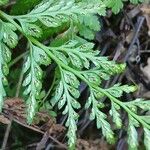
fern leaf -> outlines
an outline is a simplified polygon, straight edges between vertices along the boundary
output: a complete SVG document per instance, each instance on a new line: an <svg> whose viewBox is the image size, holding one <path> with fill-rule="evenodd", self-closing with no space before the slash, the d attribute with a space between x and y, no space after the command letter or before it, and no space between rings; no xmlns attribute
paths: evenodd
<svg viewBox="0 0 150 150"><path fill-rule="evenodd" d="M146 101L142 99L136 99L136 100L124 103L127 105L131 107L132 108L133 108L137 107L147 111L148 110L150 110L150 102L148 100Z"/></svg>
<svg viewBox="0 0 150 150"><path fill-rule="evenodd" d="M116 14L123 8L123 4L122 0L108 0L106 4L109 9L110 7L115 14Z"/></svg>
<svg viewBox="0 0 150 150"><path fill-rule="evenodd" d="M106 0L105 2L107 7L112 9L112 12L116 14L120 12L120 11L123 7L123 1L125 0ZM143 2L143 0L130 0L130 2L134 4L138 4L139 2Z"/></svg>
<svg viewBox="0 0 150 150"><path fill-rule="evenodd" d="M133 121L129 119L128 133L128 138L129 150L134 150L132 149L136 150L138 146L138 135L134 125L132 122Z"/></svg>
<svg viewBox="0 0 150 150"><path fill-rule="evenodd" d="M21 21L22 28L25 34L28 35L39 38L40 36L41 38L42 33L42 29L38 26L34 24Z"/></svg>
<svg viewBox="0 0 150 150"><path fill-rule="evenodd" d="M122 124L121 117L118 111L118 110L122 108L127 112L129 117L128 134L128 139L129 147L132 149L136 149L138 146L137 134L136 127L137 127L141 124L144 128L145 125L148 130L150 128L149 123L145 121L142 117L136 114L137 112L132 109L131 110L132 104L135 108L137 106L145 110L148 108L143 106L145 103L149 104L149 101L141 102L138 104L137 100L129 102L122 102L115 98L121 97L123 93L124 92L128 93L136 91L136 87L134 86L123 85L117 84L112 87L108 89L104 89L97 87L99 86L102 79L107 79L112 75L120 72L124 69L125 65L118 65L113 62L108 60L107 58L98 56L98 52L92 50L93 46L91 43L81 44L77 42L79 41L71 41L67 43L66 44L59 47L50 47L50 48L54 54L55 55L54 51L58 51L65 55L66 58L68 63L66 64L62 61L62 60L57 57L61 63L58 64L63 67L71 72L77 76L82 80L87 83L87 84L91 90L90 91L90 96L86 104L86 109L87 109L91 108L91 112L90 119L92 120L96 119L97 128L101 128L103 134L111 144L114 140L113 136L114 134L111 128L109 123L106 120L106 115L102 112L99 109L105 106L102 102L101 102L96 99L101 99L102 97L107 96L111 101L112 106L110 112L113 118L114 123L116 124L118 128L120 128ZM84 65L80 65L84 63L85 58L89 65L91 62L95 65L90 69L89 70L89 66L87 67L88 71ZM74 67L70 70L68 67L70 61ZM75 59L72 62L71 59ZM84 68L84 71L81 70ZM72 56L74 57L70 57L70 55ZM76 64L78 61L78 65ZM66 82L68 82L66 78ZM64 65L60 64L65 64L65 66ZM73 62L76 61L76 63ZM66 68L65 67L67 64Z"/></svg>
<svg viewBox="0 0 150 150"><path fill-rule="evenodd" d="M27 13L28 11L32 9L43 0L31 0L33 1L29 0L23 0L19 1L21 0L16 0L16 3L12 6L11 11L11 15L19 15Z"/></svg>
<svg viewBox="0 0 150 150"><path fill-rule="evenodd" d="M146 149L146 150L150 150L150 130L149 130L146 128L144 128L144 142Z"/></svg>
<svg viewBox="0 0 150 150"><path fill-rule="evenodd" d="M8 75L9 71L8 63L9 63L11 59L11 55L10 48L14 48L17 44L18 40L17 34L14 31L16 30L15 25L14 27L11 23L3 22L1 19L0 22L0 34L1 32L0 39L0 112L2 109L3 103L3 99L6 95L5 89L4 85L5 87L8 83L7 82L6 76Z"/></svg>
<svg viewBox="0 0 150 150"><path fill-rule="evenodd" d="M17 45L18 41L18 37L16 33L14 32L16 29L16 27L10 23L4 23L3 21L2 26L2 30L3 34L2 32L3 40L3 42L7 44L10 48L13 48Z"/></svg>
<svg viewBox="0 0 150 150"><path fill-rule="evenodd" d="M120 106L113 102L111 104L110 116L111 115L113 119L114 124L115 122L116 127L120 129L122 126L122 122L120 113L117 111L120 110Z"/></svg>
<svg viewBox="0 0 150 150"><path fill-rule="evenodd" d="M79 29L79 34L85 38L90 40L94 39L95 35L95 32L100 30L101 26L100 27L100 23L97 16L93 15L89 15L91 14L87 15L79 15L79 23L77 25Z"/></svg>
<svg viewBox="0 0 150 150"><path fill-rule="evenodd" d="M57 86L55 91L55 95L51 101L53 107L57 102L58 104L58 108L61 109L63 108L64 109L62 113L65 115L66 113L68 117L65 125L68 127L67 137L68 135L69 141L68 139L68 144L70 148L75 146L76 138L76 131L77 129L76 122L78 119L78 115L75 110L75 109L79 109L81 107L79 102L75 99L79 98L80 93L79 93L78 89L79 85L79 82L75 75L65 70L63 70L60 66L59 70L60 69L61 76L59 80L60 80Z"/></svg>
<svg viewBox="0 0 150 150"><path fill-rule="evenodd" d="M106 138L109 143L113 143L114 141L114 134L112 130L111 129L110 125L106 120L107 116L102 112L99 109L100 104L99 103L96 99L94 95L93 89L91 89L90 94L90 98L89 96L88 103L86 105L86 109L89 108L90 104L92 107L90 117L91 120L94 120L95 118L97 126L98 129L102 129L102 133L105 138L106 136Z"/></svg>
<svg viewBox="0 0 150 150"><path fill-rule="evenodd" d="M3 5L7 4L8 2L8 0L0 0L0 6Z"/></svg>
<svg viewBox="0 0 150 150"><path fill-rule="evenodd" d="M38 20L43 24L48 27L55 27L55 28L62 25L64 23L69 22L73 22L77 25L79 29L79 33L86 38L91 39L95 38L94 37L94 32L99 30L100 29L100 25L98 20L96 16L94 14L99 13L97 14L104 15L105 13L105 6L100 0L99 3L89 2L79 2L77 3L73 0L69 1L69 3L68 0L59 1L61 0L56 1L50 0L52 1L47 1L45 0L32 10L29 14L21 16L16 17L21 24L21 25L37 21ZM89 36L85 36L87 35L87 30L89 34L90 32ZM23 26L24 28L27 26ZM25 31L27 30L29 29L25 29Z"/></svg>
<svg viewBox="0 0 150 150"><path fill-rule="evenodd" d="M25 62L23 72L27 74L26 77L23 82L23 86L27 88L25 89L24 93L27 97L28 95L27 104L27 120L29 124L31 124L35 115L35 114L37 110L38 104L38 100L40 97L42 86L41 80L42 78L42 71L40 67L40 63L41 64L47 65L50 64L50 60L46 53L41 49L30 43L30 53Z"/></svg>
<svg viewBox="0 0 150 150"><path fill-rule="evenodd" d="M134 86L130 86L126 85L120 86L120 84L117 84L112 87L108 89L107 88L107 92L109 92L112 96L117 97L121 97L123 94L123 92L130 93L136 91L136 87Z"/></svg>
<svg viewBox="0 0 150 150"><path fill-rule="evenodd" d="M103 77L105 73L112 75L113 74L121 72L123 69L124 71L125 66L124 64L118 65L116 65L114 61L107 61L109 60L105 57L99 57L99 51L94 51L92 50L94 45L91 43L86 42L86 44L81 44L77 41L76 40L72 40L59 47L52 47L49 49L53 50L54 53L58 52L57 51L62 53L68 55L68 61L70 60L71 62L74 67L80 70L84 68L89 69L91 61L94 64L97 69L93 70L94 73L95 71L95 74L100 73ZM90 74L90 70L89 70L85 73ZM98 71L99 68L99 72L96 73L97 70ZM67 60L67 57L66 59L63 60Z"/></svg>

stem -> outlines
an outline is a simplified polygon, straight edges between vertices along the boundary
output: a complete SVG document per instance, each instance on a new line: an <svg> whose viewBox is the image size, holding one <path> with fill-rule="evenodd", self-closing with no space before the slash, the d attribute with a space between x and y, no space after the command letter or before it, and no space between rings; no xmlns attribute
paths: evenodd
<svg viewBox="0 0 150 150"><path fill-rule="evenodd" d="M150 129L150 125L149 125L146 123L141 119L140 118L140 117L133 112L125 105L124 104L124 103L114 97L107 92L105 90L98 87L95 88L95 89L101 92L105 95L112 101L116 103L122 107L125 111L137 120L144 126L149 129Z"/></svg>
<svg viewBox="0 0 150 150"><path fill-rule="evenodd" d="M12 122L12 115L10 118L10 122L7 126L6 131L4 136L3 143L1 149L2 150L6 150L8 148L6 148L9 136L11 130Z"/></svg>
<svg viewBox="0 0 150 150"><path fill-rule="evenodd" d="M19 78L19 80L17 86L15 97L19 97L19 95L22 83L23 79L24 71L23 73L23 68L22 68Z"/></svg>
<svg viewBox="0 0 150 150"><path fill-rule="evenodd" d="M46 99L47 99L51 92L54 86L56 80L56 76L54 74L54 78L50 88L47 93L45 97L43 99L42 103L44 103Z"/></svg>
<svg viewBox="0 0 150 150"><path fill-rule="evenodd" d="M10 22L14 25L15 25L18 30L21 31L22 34L24 35L24 34L21 27L12 19L12 16L8 15L2 11L0 9L0 16Z"/></svg>
<svg viewBox="0 0 150 150"><path fill-rule="evenodd" d="M28 51L25 52L17 57L9 63L9 67L11 67L23 58L28 54Z"/></svg>
<svg viewBox="0 0 150 150"><path fill-rule="evenodd" d="M94 88L99 91L105 95L112 101L113 101L119 105L128 113L137 120L144 126L149 129L150 129L150 125L149 125L143 121L140 117L131 111L128 107L123 104L124 103L120 101L111 95L103 89L94 85L94 84L89 83L81 74L80 72L73 69L65 64L61 61L50 51L52 49L42 44L34 38L30 36L25 35L25 34L22 30L22 29L11 17L0 10L0 16L1 16L6 19L10 22L15 25L18 30L27 38L34 44L43 49L49 56L50 57L60 66L65 69L73 73L79 78L85 82L89 87Z"/></svg>

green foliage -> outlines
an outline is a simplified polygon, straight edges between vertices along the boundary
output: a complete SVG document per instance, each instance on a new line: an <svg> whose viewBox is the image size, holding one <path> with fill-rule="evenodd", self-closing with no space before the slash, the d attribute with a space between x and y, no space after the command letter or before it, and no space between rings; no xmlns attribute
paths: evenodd
<svg viewBox="0 0 150 150"><path fill-rule="evenodd" d="M76 122L79 116L78 115L75 110L75 109L79 109L81 107L79 102L77 101L78 97L79 99L80 93L78 90L79 84L80 84L78 80L74 74L68 71L64 70L61 68L60 67L60 72L61 76L59 80L58 84L55 91L55 95L51 101L51 102L53 106L57 103L58 103L58 108L60 109L64 108L62 114L67 114L68 116L66 123L67 128L68 126L68 130L67 134L69 138L70 137L68 142L71 148L72 146L73 148L74 142L76 139L76 131L77 129Z"/></svg>
<svg viewBox="0 0 150 150"><path fill-rule="evenodd" d="M96 120L96 124L98 129L102 129L102 131L103 137L104 135L109 143L113 143L114 141L114 134L112 130L111 129L110 125L106 119L107 119L107 115L100 111L100 108L104 107L104 104L98 101L99 95L97 98L97 94L94 92L97 92L93 90L95 89L91 89L90 94L90 95L86 104L85 108L87 109L91 106L92 107L91 110L90 119L93 120L95 119ZM100 95L101 93L101 97L104 96L101 92Z"/></svg>
<svg viewBox="0 0 150 150"><path fill-rule="evenodd" d="M106 1L106 5L109 9L110 7L114 13L117 14L123 7L123 1L127 1L125 0L106 0L105 3ZM137 3L142 2L145 0L129 0L130 2L134 4L139 4Z"/></svg>
<svg viewBox="0 0 150 150"><path fill-rule="evenodd" d="M13 15L19 15L27 13L29 10L33 9L33 7L40 3L42 0L16 0L16 3L12 6L11 13Z"/></svg>
<svg viewBox="0 0 150 150"><path fill-rule="evenodd" d="M56 104L62 114L67 116L66 122L65 124L68 129L67 135L69 139L68 142L69 149L74 149L76 140L77 124L79 117L78 110L82 108L79 102L80 93L79 89L81 82L85 82L89 89L89 97L87 100L84 108L90 110L90 114L89 119L96 121L97 128L102 130L103 135L109 143L114 143L114 132L107 118L109 116L101 110L106 106L105 102L101 101L101 98L106 97L110 100L111 107L109 111L113 121L119 130L122 126L122 120L120 110L124 110L128 115L128 143L130 149L137 149L138 145L138 134L136 128L141 126L144 130L144 142L147 149L149 149L150 133L150 116L148 115L142 116L138 115L138 109L142 109L144 111L149 111L150 107L150 102L142 99L139 99L127 102L124 102L119 98L125 93L135 92L136 88L135 86L117 84L107 89L101 88L101 83L103 80L107 80L113 75L121 73L125 68L125 64L117 64L113 61L109 61L107 57L100 56L98 50L94 50L94 44L86 41L83 37L90 40L94 38L94 33L100 29L100 24L96 15L104 16L107 7L112 8L113 13L118 13L123 6L123 0L110 0L106 1L102 0L44 0L38 5L39 1L32 1L31 7L25 6L24 11L31 10L27 14L15 16L8 15L1 11L0 12L1 19L0 24L1 35L0 36L0 106L2 110L3 99L6 95L5 88L4 86L7 85L6 75L9 73L8 62L11 61L11 54L10 49L15 48L18 42L18 37L15 31L18 30L27 40L29 52L26 57L23 68L24 78L23 84L24 88L24 94L26 95L27 113L27 121L30 125L34 118L34 117L40 106L39 104L43 102L43 91L42 84L43 74L42 65L47 66L54 62L57 66L55 70L56 81L52 87L53 92L51 95L50 104L54 107ZM59 33L61 27L66 30L60 34L46 46L37 40L44 37L42 24L47 29L52 32ZM30 2L24 0L17 2L12 11L15 15L14 9L20 5ZM32 11L31 8L36 4L38 4ZM138 3L139 1L135 0L131 3Z"/></svg>
<svg viewBox="0 0 150 150"><path fill-rule="evenodd" d="M146 128L144 128L144 143L146 147L147 150L149 150L150 148L150 137L149 139L150 135L150 131Z"/></svg>
<svg viewBox="0 0 150 150"><path fill-rule="evenodd" d="M17 39L18 39L17 35L14 31L16 30L16 28L13 24L4 22L1 19L0 22L0 34L1 32L0 39L0 111L2 110L3 100L3 99L6 95L6 93L4 87L4 86L8 84L6 77L7 74L8 76L9 70L8 63L9 63L11 59L11 55L10 48L14 48L17 44Z"/></svg>
<svg viewBox="0 0 150 150"><path fill-rule="evenodd" d="M48 27L56 28L60 26L64 23L70 22L71 23L75 24L78 28L81 35L88 39L93 39L94 37L94 32L99 30L100 29L100 25L96 16L94 15L97 13L100 15L105 15L105 5L102 4L102 1L98 6L96 2L86 2L88 1L76 3L75 4L74 0L66 1L57 1L51 0L49 1L44 1L35 7L31 12L26 15L22 16L17 16L16 18L21 24L24 30L24 32L32 35L31 30L35 32L35 35L40 32L41 33L39 28L34 25L34 29L32 29L33 23L34 22L39 21L44 25ZM94 24L90 23L94 21L95 22Z"/></svg>
<svg viewBox="0 0 150 150"><path fill-rule="evenodd" d="M7 4L8 2L8 0L0 0L0 6L3 5Z"/></svg>
<svg viewBox="0 0 150 150"><path fill-rule="evenodd" d="M48 65L50 63L50 59L47 55L43 50L36 46L31 43L29 43L30 45L30 53L28 57L27 56L26 61L23 68L23 72L26 73L27 73L27 75L23 82L23 86L25 86L26 87L24 93L24 94L28 96L27 103L27 119L29 124L31 124L35 115L38 104L38 101L40 98L41 93L42 85L41 81L43 72L42 71L39 65L41 64Z"/></svg>
<svg viewBox="0 0 150 150"><path fill-rule="evenodd" d="M129 121L128 130L128 139L129 149L133 150L131 149L137 149L138 145L138 135L135 127L138 127L139 125L137 121L131 116L129 114L129 119L130 117Z"/></svg>

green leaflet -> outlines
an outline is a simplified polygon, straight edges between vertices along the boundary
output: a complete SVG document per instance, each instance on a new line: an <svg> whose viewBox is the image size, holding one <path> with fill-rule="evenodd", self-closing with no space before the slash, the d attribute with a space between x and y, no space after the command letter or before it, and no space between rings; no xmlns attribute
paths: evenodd
<svg viewBox="0 0 150 150"><path fill-rule="evenodd" d="M113 118L113 122L115 123L116 127L120 129L122 126L122 122L120 113L118 111L120 108L120 106L116 104L113 102L112 101L111 107L110 114Z"/></svg>
<svg viewBox="0 0 150 150"><path fill-rule="evenodd" d="M82 24L79 28L79 34L85 38L90 40L94 39L95 35L94 33L90 28L83 25Z"/></svg>
<svg viewBox="0 0 150 150"><path fill-rule="evenodd" d="M112 8L112 11L116 14L123 8L123 4L122 0L108 0L106 5L107 5L108 8Z"/></svg>
<svg viewBox="0 0 150 150"><path fill-rule="evenodd" d="M116 15L119 11L120 13L120 11L123 7L123 1L125 0L106 0L105 2L107 7L112 9L112 10ZM143 2L143 0L130 0L130 2L134 4L138 4L139 2Z"/></svg>
<svg viewBox="0 0 150 150"><path fill-rule="evenodd" d="M75 99L79 98L80 94L78 90L79 84L79 82L75 75L70 72L67 71L60 68L61 76L60 80L55 90L55 96L52 98L51 103L53 107L57 102L58 104L58 108L60 109L64 108L62 114L67 114L68 118L67 117L66 125L68 128L68 130L67 135L69 139L68 142L69 148L74 147L76 139L76 131L77 129L76 122L78 118L78 114L75 111L75 109L79 109L81 107L79 102Z"/></svg>
<svg viewBox="0 0 150 150"><path fill-rule="evenodd" d="M95 66L96 67L95 72L94 70L92 71L96 74L101 74L100 76L103 78L108 79L108 78L106 74L114 75L113 74L122 72L123 69L124 71L125 66L124 64L116 65L117 64L113 61L108 61L107 57L99 57L99 51L94 51L92 50L94 46L93 43L88 43L88 42L81 44L76 40L71 40L69 41L63 45L58 47L51 47L51 48L53 51L53 53L61 53L61 57L62 56L66 54L67 54L71 62L74 67L79 69L80 70L84 68L89 69L91 61ZM84 74L85 76L90 75L90 69L88 72ZM63 61L66 61L68 59L63 59Z"/></svg>
<svg viewBox="0 0 150 150"><path fill-rule="evenodd" d="M33 36L39 38L41 37L42 33L42 29L38 26L35 24L21 21L20 24L21 22L22 28L23 30L26 35L29 36L27 35Z"/></svg>
<svg viewBox="0 0 150 150"><path fill-rule="evenodd" d="M147 150L150 150L150 131L146 128L144 128L144 143Z"/></svg>
<svg viewBox="0 0 150 150"><path fill-rule="evenodd" d="M30 10L35 6L41 2L43 0L16 0L16 3L12 6L11 13L13 15L19 15L24 14L28 12Z"/></svg>
<svg viewBox="0 0 150 150"><path fill-rule="evenodd" d="M9 71L8 63L9 63L11 59L11 55L10 48L14 48L17 44L18 40L18 38L15 32L14 31L16 30L15 26L14 26L10 23L2 22L4 21L0 20L0 34L1 32L0 39L0 112L2 109L3 103L3 99L6 95L6 93L4 87L5 86L8 84L6 77L8 75Z"/></svg>
<svg viewBox="0 0 150 150"><path fill-rule="evenodd" d="M130 108L137 109L137 107L147 111L148 110L150 110L150 102L148 100L146 101L142 99L136 99L136 100L124 103L126 104L126 105L130 107Z"/></svg>
<svg viewBox="0 0 150 150"><path fill-rule="evenodd" d="M7 76L8 70L7 72L8 68L7 64L5 64L7 68L5 70L4 66L5 60L3 58L3 54L6 48L7 49L9 48L7 47L6 46L6 45L2 43L0 43L0 113L2 111L3 101L3 99L6 95L5 88L4 90L4 85L7 85L7 80L5 76L6 74Z"/></svg>
<svg viewBox="0 0 150 150"><path fill-rule="evenodd" d="M24 93L28 98L26 103L27 105L27 120L29 124L31 124L33 120L33 116L34 117L37 110L38 104L38 99L40 99L41 92L42 86L42 85L41 81L43 72L42 71L40 67L41 64L47 65L50 64L50 59L44 51L38 47L30 43L30 53L29 55L26 59L26 61L23 68L23 72L27 74L23 82L23 86L26 87Z"/></svg>
<svg viewBox="0 0 150 150"><path fill-rule="evenodd" d="M136 150L138 146L138 135L136 130L135 127L134 122L133 124L131 119L130 121L130 117L129 115L129 119L128 132L127 130L128 134L128 140L129 150Z"/></svg>
<svg viewBox="0 0 150 150"><path fill-rule="evenodd" d="M79 2L77 3L73 0L67 1L69 0L65 0L59 1L61 0L56 1L50 0L52 1L45 1L47 0L43 1L29 13L27 15L21 16L16 17L17 20L22 24L25 31L29 30L24 28L27 27L23 24L29 24L38 20L45 26L55 28L60 26L64 23L70 22L74 22L77 26L81 35L88 39L93 39L94 37L94 32L99 30L100 29L100 25L98 20L96 16L94 14L99 13L97 14L104 15L105 15L105 4L104 6L100 0L99 3L100 4L95 3L85 2ZM87 30L89 34L87 37ZM92 10L91 8L92 6Z"/></svg>
<svg viewBox="0 0 150 150"><path fill-rule="evenodd" d="M16 33L15 32L16 28L13 24L4 22L0 20L1 26L1 31L0 40L1 40L5 43L11 48L13 48L17 45L18 41L18 37Z"/></svg>
<svg viewBox="0 0 150 150"><path fill-rule="evenodd" d="M68 28L68 26L65 22L65 24L60 24L62 25L56 28L51 27L51 28L48 27L43 24L39 21L33 24L33 22L31 20L26 22L25 23L22 19L23 24L21 25L25 26L24 28L24 32L29 35L33 36L34 35L36 37L41 41L42 41L48 38L57 33L60 33ZM35 6L41 2L43 1L41 0L17 0L17 2L13 6L11 12L12 15L21 15L25 14L29 12L29 10L33 9ZM27 24L31 25L31 28L34 24L34 29L36 30L28 30L31 29L27 26L26 28L26 24L29 25ZM36 31L38 32L35 32Z"/></svg>
<svg viewBox="0 0 150 150"><path fill-rule="evenodd" d="M108 89L107 88L107 92L109 92L112 96L117 97L121 97L123 94L123 92L128 93L136 91L137 87L133 86L126 85L120 86L120 84L117 84L112 87Z"/></svg>
<svg viewBox="0 0 150 150"><path fill-rule="evenodd" d="M8 2L8 0L0 0L0 6L3 5L7 4Z"/></svg>
<svg viewBox="0 0 150 150"><path fill-rule="evenodd" d="M87 15L83 16L85 15L80 15L79 18L79 24L78 26L79 30L79 34L85 38L90 40L94 39L95 36L95 32L98 31L100 30L100 22L99 22L97 17L94 15ZM94 32L92 31L96 31Z"/></svg>
<svg viewBox="0 0 150 150"><path fill-rule="evenodd" d="M86 108L87 108L91 105L92 105L90 117L91 120L95 120L94 119L96 120L96 124L98 129L102 129L102 133L105 138L106 136L106 138L109 143L113 143L114 141L114 134L112 130L111 129L110 124L107 122L106 117L107 119L107 115L100 111L98 107L99 107L99 104L95 97L92 88L91 91L90 96L88 100L88 104L86 104Z"/></svg>

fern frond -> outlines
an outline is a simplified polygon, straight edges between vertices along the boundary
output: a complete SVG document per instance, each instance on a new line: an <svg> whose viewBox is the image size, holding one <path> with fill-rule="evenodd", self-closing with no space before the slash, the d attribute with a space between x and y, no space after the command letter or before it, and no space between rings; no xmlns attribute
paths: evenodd
<svg viewBox="0 0 150 150"><path fill-rule="evenodd" d="M122 123L121 116L119 110L121 109L119 105L112 101L111 102L111 108L109 112L112 117L112 119L118 129L120 129L122 127Z"/></svg>
<svg viewBox="0 0 150 150"><path fill-rule="evenodd" d="M123 6L122 0L115 0L115 4L113 0L108 0L106 4L100 0L49 0L45 0L40 4L36 6L31 12L25 15L17 16L9 16L0 11L0 15L11 23L7 23L0 20L0 29L3 34L0 35L0 92L0 104L2 104L2 100L5 95L4 86L5 77L8 72L7 62L10 60L10 53L8 47L13 48L16 46L18 40L15 32L16 28L27 38L29 42L30 52L26 59L26 60L23 70L26 75L23 84L25 88L24 94L27 96L27 115L28 123L31 124L37 110L41 92L42 92L42 71L40 65L49 65L51 58L57 65L57 67L55 76L57 76L56 86L54 89L55 92L50 102L53 106L57 104L59 109L63 110L62 114L67 115L66 126L68 127L68 131L67 135L69 139L68 144L70 149L74 149L76 140L77 122L79 117L78 110L81 106L77 99L80 97L79 87L82 81L89 87L89 97L85 105L85 108L91 110L90 119L96 121L97 128L101 129L104 137L111 143L114 141L114 133L105 113L101 110L106 105L100 98L107 97L110 101L111 107L109 111L113 121L119 129L122 125L122 119L119 111L122 109L128 114L128 143L130 149L137 149L138 145L138 136L136 128L141 126L144 130L145 139L144 140L147 150L150 139L149 135L150 133L150 115L141 116L137 110L140 108L144 111L149 111L150 101L139 99L127 102L123 102L120 98L123 94L123 92L128 93L136 91L136 87L132 86L117 84L107 89L104 89L101 84L102 80L108 80L110 76L120 73L125 69L125 64L117 64L113 61L109 61L106 57L99 56L99 51L92 50L95 45L75 36L71 36L71 40L56 47L46 46L36 40L31 36L38 37L42 35L42 31L38 25L38 21L49 27L57 28L59 26L63 23L69 22L71 26L76 27L82 36L87 36L87 32L89 34L88 39L92 39L93 35L91 31L96 31L100 27L95 14L104 15L106 6L112 8L114 12L118 12ZM96 20L96 27L91 22ZM16 18L20 24L14 21ZM7 52L7 56L2 54ZM137 3L137 0L131 1Z"/></svg>
<svg viewBox="0 0 150 150"><path fill-rule="evenodd" d="M11 53L10 48L14 48L17 45L18 41L18 37L16 33L14 32L16 29L16 28L13 24L5 22L4 23L1 19L0 22L0 34L1 32L0 39L0 111L2 110L3 102L3 100L6 95L5 89L4 86L8 85L6 77L8 75L9 71L8 63L10 62L11 58Z"/></svg>
<svg viewBox="0 0 150 150"><path fill-rule="evenodd" d="M26 87L24 93L28 98L26 104L27 102L27 120L30 125L33 121L33 117L34 117L38 107L38 101L40 97L42 86L41 79L42 81L42 75L43 73L40 67L41 64L47 65L50 64L50 60L46 53L43 50L36 46L31 43L29 43L30 47L30 53L26 60L25 64L24 65L23 72L27 74L27 75L23 82L23 86Z"/></svg>
<svg viewBox="0 0 150 150"><path fill-rule="evenodd" d="M0 6L3 5L7 4L9 0L0 0Z"/></svg>
<svg viewBox="0 0 150 150"><path fill-rule="evenodd" d="M144 104L146 103L150 103L149 101L144 101L139 103L139 106L136 102L137 100L130 103L131 102L122 102L121 100L117 99L122 96L123 92L127 93L134 92L137 88L134 86L123 85L117 84L112 87L108 89L104 89L99 87L100 83L100 74L95 75L95 71L100 73L105 73L111 75L115 73L120 73L118 72L122 71L125 66L119 65L116 64L111 61L108 61L104 56L104 58L96 55L96 57L94 51L90 56L92 57L88 57L89 47L92 48L92 46L90 47L87 42L87 47L74 44L77 42L71 42L71 44L64 45L60 47L55 48L55 52L56 50L61 51L62 54L67 54L69 55L64 57L69 58L68 59L67 63L63 62L58 56L53 53L57 58L57 62L62 68L66 69L71 72L87 84L91 90L90 91L90 96L86 104L86 108L91 108L91 113L90 117L93 121L95 119L97 123L97 127L102 129L103 134L109 142L113 142L114 138L113 137L114 133L113 133L110 125L106 119L106 115L102 112L99 109L105 106L105 104L98 100L101 98L105 96L106 96L110 99L112 107L111 108L110 112L117 127L120 128L122 124L121 117L118 111L122 108L127 112L129 121L128 128L128 137L129 135L128 143L130 148L137 148L138 144L136 127L140 126L141 124L143 128L146 127L146 129L150 130L150 123L149 121L145 121L142 116L138 115L136 111L132 109L131 110L132 105L136 105L146 111L147 109ZM70 61L69 53L73 53L74 52L73 48L75 48L77 53L81 56L82 56L81 62L83 63L84 57L89 61L94 63L94 67L91 69L86 70L82 71L81 68L83 67L78 67L73 68L69 67L71 65L69 59ZM84 52L83 48L87 49L87 50L86 54L82 53L82 54L79 52ZM92 76L86 76L86 73L89 73L89 71ZM114 72L114 68L117 68L117 71ZM54 50L54 48L49 47L51 48L48 49ZM54 60L56 59L53 55Z"/></svg>
<svg viewBox="0 0 150 150"><path fill-rule="evenodd" d="M76 138L76 132L77 128L76 121L77 121L79 116L76 112L75 109L79 109L81 107L79 102L75 99L78 99L80 95L80 93L78 89L79 87L79 82L75 75L72 73L65 70L60 67L59 68L60 74L61 74L59 79L58 77L59 82L56 88L54 97L52 98L51 103L53 107L57 102L58 104L58 108L61 109L63 108L64 109L62 113L62 114L66 115L67 113L67 118L66 125L68 128L68 130L67 135L69 139L68 141L69 147L73 147L75 146Z"/></svg>
<svg viewBox="0 0 150 150"><path fill-rule="evenodd" d="M58 1L50 0L45 0L34 8L31 12L26 15L18 16L15 17L21 24L24 30L24 32L28 34L33 36L35 34L30 34L31 31L27 27L34 22L39 21L43 24L48 27L55 27L55 28L61 25L66 22L74 22L78 28L80 32L79 33L86 38L91 39L95 38L94 37L94 32L99 30L100 28L100 24L96 16L94 15L97 13L101 15L105 15L105 6L100 0L99 3L89 2L79 2L77 3L73 0L67 1L69 0L56 0ZM87 33L84 31L89 31L91 33L87 36L86 37ZM36 31L40 31L39 27L37 27Z"/></svg>
<svg viewBox="0 0 150 150"><path fill-rule="evenodd" d="M123 4L124 0L106 0L105 3L106 1L106 5L109 9L110 7L114 13L117 14L119 12L121 12L119 11L123 8ZM138 4L139 2L143 2L143 0L130 0L130 2L134 4Z"/></svg>
<svg viewBox="0 0 150 150"><path fill-rule="evenodd" d="M82 72L88 75L88 73L89 75L91 70L89 70L91 62L92 63L93 63L95 67L95 70L93 67L93 72L96 74L101 73L103 72L111 75L115 73L120 73L123 69L124 71L125 66L124 64L118 65L113 61L108 61L108 58L106 57L99 57L99 53L101 53L97 50L95 51L93 50L94 44L89 42L83 43L83 44L79 42L76 40L71 40L69 41L63 45L58 47L50 47L50 48L55 55L61 60L65 61L66 65L67 64L70 62L73 66L75 68L79 70L81 70L84 68L88 69L88 71L86 72ZM102 69L98 72L97 68L98 68ZM60 54L60 56L59 58L58 53ZM62 58L60 58L60 57L64 57ZM104 75L103 73L102 75Z"/></svg>
<svg viewBox="0 0 150 150"><path fill-rule="evenodd" d="M128 140L129 150L132 149L130 150L135 149L136 150L139 144L138 143L138 134L135 127L139 127L139 123L136 121L138 120L136 120L131 116L129 114L129 120L128 129L127 134L128 132Z"/></svg>
<svg viewBox="0 0 150 150"><path fill-rule="evenodd" d="M90 89L90 97L89 97L87 102L85 106L85 107L87 110L90 106L91 107L91 111L90 118L92 120L96 120L96 124L98 129L102 129L102 133L105 138L106 136L106 138L109 143L113 143L114 141L114 134L112 130L111 131L111 127L107 120L106 121L107 115L100 111L100 107L101 108L105 106L100 102L97 100L96 99L94 92L94 90L92 89Z"/></svg>
<svg viewBox="0 0 150 150"><path fill-rule="evenodd" d="M106 5L107 7L112 9L112 11L116 14L123 8L123 4L122 0L108 0L106 3Z"/></svg>
<svg viewBox="0 0 150 150"><path fill-rule="evenodd" d="M149 130L146 128L144 128L144 142L146 149L146 150L150 150L150 130Z"/></svg>

